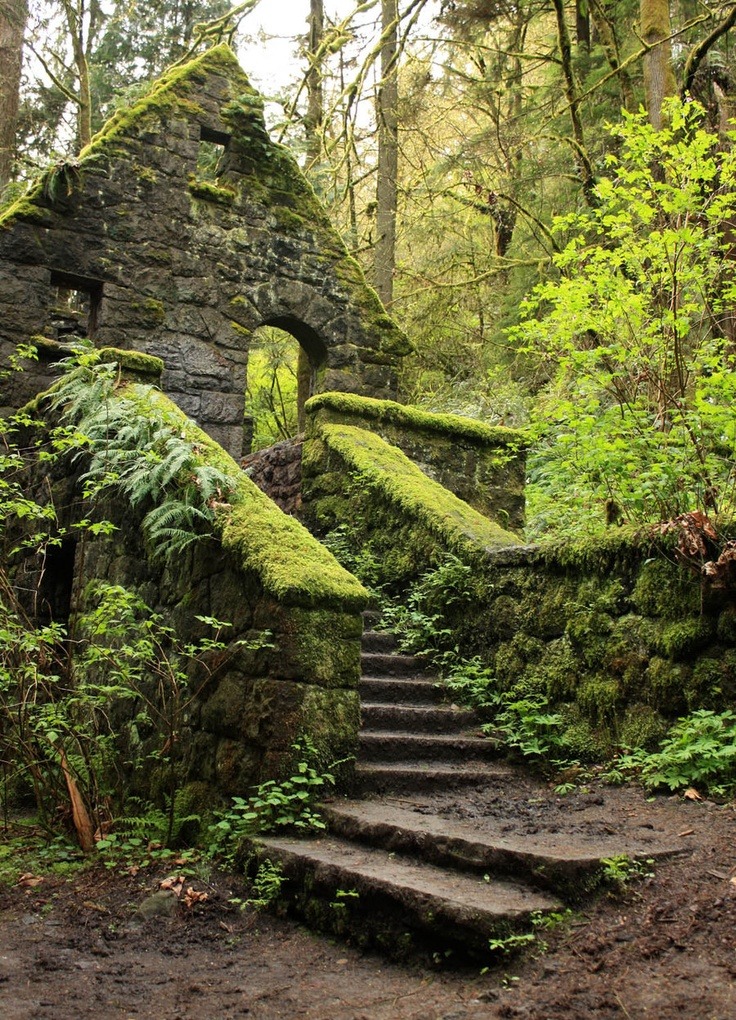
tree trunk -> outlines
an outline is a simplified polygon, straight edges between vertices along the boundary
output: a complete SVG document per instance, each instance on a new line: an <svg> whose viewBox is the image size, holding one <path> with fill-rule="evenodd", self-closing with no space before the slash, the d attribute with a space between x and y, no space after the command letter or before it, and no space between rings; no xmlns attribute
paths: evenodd
<svg viewBox="0 0 736 1020"><path fill-rule="evenodd" d="M381 0L382 20L381 81L378 93L377 109L378 125L378 156L376 202L376 225L377 237L374 258L374 283L379 296L387 308L393 300L393 282L395 263L398 155L398 84L397 59L398 13L397 0Z"/></svg>
<svg viewBox="0 0 736 1020"><path fill-rule="evenodd" d="M309 35L308 50L309 70L307 76L307 88L308 98L307 111L304 122L307 147L307 156L306 169L307 173L319 163L321 155L321 131L324 119L323 88L321 61L318 55L324 32L324 7L323 0L310 0Z"/></svg>
<svg viewBox="0 0 736 1020"><path fill-rule="evenodd" d="M644 74L645 100L650 122L658 130L662 128L662 103L666 97L676 94L676 83L672 67L671 28L669 0L640 0L640 33L644 42L650 47L644 58Z"/></svg>
<svg viewBox="0 0 736 1020"><path fill-rule="evenodd" d="M23 41L28 12L27 0L5 0L0 6L0 192L12 178L16 146L16 135L22 60Z"/></svg>
<svg viewBox="0 0 736 1020"><path fill-rule="evenodd" d="M574 75L572 59L572 46L565 15L565 6L563 0L553 0L557 24L558 47L565 85L565 91L572 128L572 139L575 162L579 174L586 203L591 206L595 205L594 186L595 182L592 166L586 148L582 121L580 113L580 102L578 86Z"/></svg>

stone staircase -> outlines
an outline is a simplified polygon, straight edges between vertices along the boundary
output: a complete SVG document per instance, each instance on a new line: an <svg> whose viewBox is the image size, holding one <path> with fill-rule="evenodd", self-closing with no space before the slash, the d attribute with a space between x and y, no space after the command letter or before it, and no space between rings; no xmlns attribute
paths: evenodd
<svg viewBox="0 0 736 1020"><path fill-rule="evenodd" d="M579 902L596 886L602 859L626 853L630 858L653 858L681 850L677 836L656 825L613 828L595 800L575 806L569 825L559 823L559 806L545 786L500 759L504 748L481 734L476 714L447 703L439 686L414 657L396 653L393 636L368 629L363 638L362 723L357 770L359 800L333 799L322 807L328 830L319 838L260 837L255 844L257 860L280 864L286 881L281 889L290 909L314 927L347 936L362 945L376 945L394 957L426 950L436 959L473 957L488 961L493 954L489 945L532 930L540 916Z"/></svg>

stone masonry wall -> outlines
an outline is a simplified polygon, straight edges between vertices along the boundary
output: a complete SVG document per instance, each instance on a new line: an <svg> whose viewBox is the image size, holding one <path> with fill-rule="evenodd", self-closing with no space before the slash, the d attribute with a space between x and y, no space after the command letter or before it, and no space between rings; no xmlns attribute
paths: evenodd
<svg viewBox="0 0 736 1020"><path fill-rule="evenodd" d="M526 440L520 431L503 427L489 426L481 422L455 415L430 413L390 401L370 399L349 394L323 393L307 403L308 434L317 432L321 423L339 423L357 426L375 433L399 449L428 476L490 519L512 532L520 532L524 525Z"/></svg>
<svg viewBox="0 0 736 1020"><path fill-rule="evenodd" d="M263 122L262 103L228 48L221 45L167 76L130 109L117 113L78 159L49 170L31 192L0 216L0 364L6 363L16 344L36 339L41 356L0 395L0 413L19 406L48 385L58 342L79 331L90 333L96 345L147 352L164 359L163 387L173 400L234 456L241 456L246 369L251 333L267 323L291 331L307 353L313 370L313 390L349 390L375 396L392 396L399 359L410 350L407 340L386 313L330 223L289 151L270 141ZM205 171L200 157L203 145L219 149L216 171Z"/></svg>
<svg viewBox="0 0 736 1020"><path fill-rule="evenodd" d="M110 399L124 402L126 423L152 412L198 450L205 463L216 464L237 482L217 515L213 531L171 558L158 555L146 543L141 526L142 512L120 497L97 498L93 506L81 500L80 475L87 469L81 457L49 463L29 455L25 493L57 507L56 524L65 535L62 554L40 561L31 550L14 558L10 569L19 593L29 593L28 613L33 615L38 604L56 622L72 621L94 601L94 585L101 581L133 591L176 632L170 652L212 634L211 626L197 617L224 620L226 647L208 656L208 669L190 669L184 726L177 747L178 787L197 791L198 803L210 806L221 798L247 793L254 783L288 774L294 759L293 742L308 734L324 766L355 754L359 721L360 640L367 593L297 521L284 515L237 468L236 464L164 397L134 384L119 385ZM112 708L116 730L126 739L132 791L159 800L169 780L160 756L165 737L154 724L140 725L140 703L124 701ZM111 536L76 532L75 523L91 514L116 526ZM129 366L146 359L109 351L118 359L124 376L141 375ZM21 441L22 447L43 452L43 429L36 429ZM349 782L350 765L342 766L341 781ZM51 413L41 399L35 414ZM261 643L258 649L241 646L240 641ZM153 700L160 679L151 676ZM156 369L153 359L147 359L150 374ZM32 593L41 590L37 604Z"/></svg>

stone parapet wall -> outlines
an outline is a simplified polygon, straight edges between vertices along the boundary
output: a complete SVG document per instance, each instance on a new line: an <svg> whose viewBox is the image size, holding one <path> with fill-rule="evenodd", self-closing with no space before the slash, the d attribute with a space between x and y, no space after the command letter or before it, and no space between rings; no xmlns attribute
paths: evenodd
<svg viewBox="0 0 736 1020"><path fill-rule="evenodd" d="M246 794L256 782L288 775L295 755L293 744L308 735L324 766L343 759L339 781L348 783L358 740L361 614L369 595L295 519L286 516L252 483L229 456L164 396L134 382L117 386L113 399L124 402L126 423L150 414L191 443L204 464L218 467L235 481L226 501L218 505L212 530L186 549L169 557L159 556L147 545L141 526L142 512L120 497L97 499L93 512L116 527L111 534L89 535L69 545L69 554L41 565L31 553L14 564L13 573L19 591L67 592L62 600L55 595L51 602L71 606L71 623L90 604L97 581L120 586L135 593L176 632L172 651L212 635L210 620L224 621L226 646L205 657L206 668L192 667L188 680L185 720L178 747L179 786L198 790L209 806L227 796ZM163 740L153 725L142 731L136 720L140 706L125 701L113 708L119 733L127 740L131 788L142 796L157 798L166 790L165 767L157 763ZM29 457L27 491L58 506L58 524L71 537L79 520L91 512L80 496L85 460L78 455L66 462L57 461L50 476L47 463ZM155 359L136 358L120 352L107 352L116 356L123 376L139 369L148 374L156 369ZM35 401L34 412L53 419L44 398ZM32 438L44 440L44 429L27 438ZM159 681L151 677L152 691Z"/></svg>
<svg viewBox="0 0 736 1020"><path fill-rule="evenodd" d="M653 746L677 718L700 709L723 711L736 705L736 592L710 587L705 577L678 560L671 540L615 529L608 538L551 547L526 547L495 551L462 573L462 598L455 587L445 601L440 594L423 607L428 614L439 614L440 626L449 628L447 640L467 657L480 656L511 701L524 699L561 714L567 756L594 761L624 746Z"/></svg>
<svg viewBox="0 0 736 1020"><path fill-rule="evenodd" d="M521 431L500 426L490 426L478 421L451 414L435 414L391 401L366 398L354 394L322 393L308 401L306 410L315 430L322 422L353 425L375 433L388 443L397 447L428 476L487 517L511 531L521 531L524 521L524 496L527 437Z"/></svg>

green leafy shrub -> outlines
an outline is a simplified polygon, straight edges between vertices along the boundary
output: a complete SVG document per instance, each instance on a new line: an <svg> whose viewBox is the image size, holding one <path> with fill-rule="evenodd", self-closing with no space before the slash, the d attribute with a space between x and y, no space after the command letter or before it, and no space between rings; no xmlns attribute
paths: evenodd
<svg viewBox="0 0 736 1020"><path fill-rule="evenodd" d="M618 760L616 769L638 774L645 786L651 789L667 788L674 791L694 786L717 796L730 795L736 787L736 713L729 711L718 713L710 710L702 709L680 719L670 730L657 752L634 751Z"/></svg>
<svg viewBox="0 0 736 1020"><path fill-rule="evenodd" d="M664 129L655 131L644 114L623 114L620 155L609 155L609 175L598 180L596 206L555 220L553 228L561 249L553 258L554 270L522 306L524 321L510 332L512 342L536 363L549 382L538 403L537 417L546 437L529 462L528 515L537 533L613 523L669 520L684 512L731 509L736 462L736 431L732 411L736 390L730 347L720 322L735 298L729 244L723 230L736 208L736 151L703 128L704 112L697 102L670 100Z"/></svg>
<svg viewBox="0 0 736 1020"><path fill-rule="evenodd" d="M294 773L283 781L269 780L256 787L254 794L247 798L233 797L230 806L211 828L210 853L230 860L234 858L242 841L247 837L280 829L295 829L299 831L324 830L326 826L314 804L327 786L334 786L335 778L331 771L320 772L315 766L316 751L307 737L291 745L297 760ZM336 762L330 767L335 768L344 762Z"/></svg>

